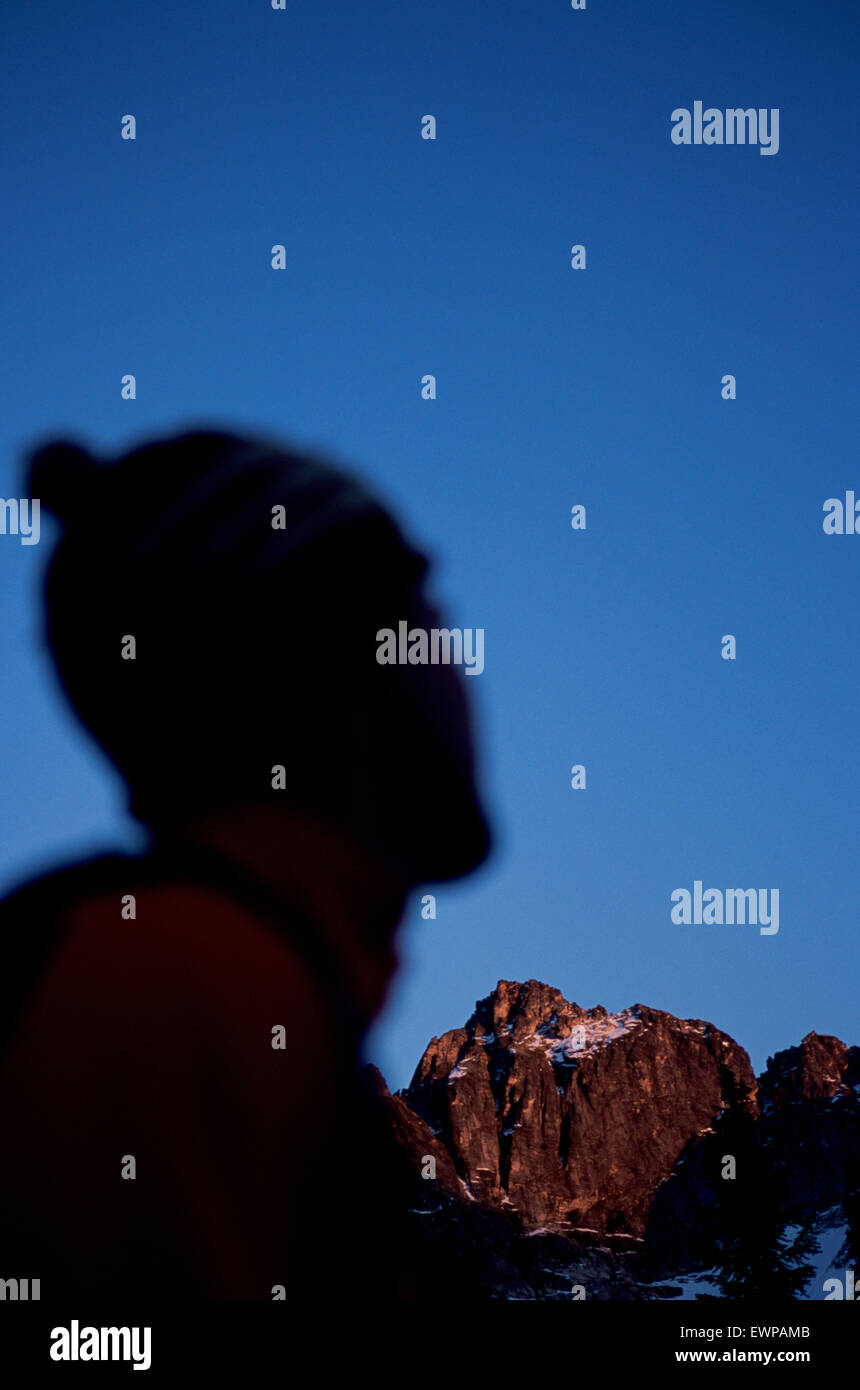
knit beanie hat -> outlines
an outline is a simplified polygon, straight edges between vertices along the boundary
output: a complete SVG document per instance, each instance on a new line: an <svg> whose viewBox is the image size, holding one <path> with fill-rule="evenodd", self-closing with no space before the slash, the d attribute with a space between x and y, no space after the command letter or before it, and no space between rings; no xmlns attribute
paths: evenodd
<svg viewBox="0 0 860 1390"><path fill-rule="evenodd" d="M272 767L287 768L287 793L325 813L329 755L347 711L373 706L389 710L387 743L378 755L401 765L388 788L393 797L408 797L409 768L430 754L445 787L443 800L470 846L461 849L473 863L487 851L487 829L474 792L470 739L460 710L450 705L451 671L441 696L438 669L380 667L375 659L376 632L420 611L427 559L404 538L389 513L361 483L322 457L264 438L200 429L148 442L113 459L100 459L79 443L57 439L31 452L26 493L59 518L63 529L45 579L46 635L63 687L82 721L117 765L129 784L133 813L158 828L222 806L272 797ZM433 840L427 805L415 822Z"/></svg>

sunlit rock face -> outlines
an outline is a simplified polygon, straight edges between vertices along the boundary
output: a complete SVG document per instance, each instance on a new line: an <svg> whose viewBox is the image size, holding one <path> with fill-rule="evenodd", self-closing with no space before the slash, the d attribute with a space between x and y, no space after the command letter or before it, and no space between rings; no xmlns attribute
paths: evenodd
<svg viewBox="0 0 860 1390"><path fill-rule="evenodd" d="M476 1201L516 1211L525 1227L578 1228L643 1235L653 1192L670 1173L689 1140L711 1126L722 1109L726 1070L752 1091L756 1084L746 1052L713 1026L638 1005L613 1015L601 1007L586 1010L566 1000L558 990L533 980L523 984L501 980L491 995L480 1001L466 1025L430 1042L402 1099L423 1120L450 1156L456 1172Z"/></svg>

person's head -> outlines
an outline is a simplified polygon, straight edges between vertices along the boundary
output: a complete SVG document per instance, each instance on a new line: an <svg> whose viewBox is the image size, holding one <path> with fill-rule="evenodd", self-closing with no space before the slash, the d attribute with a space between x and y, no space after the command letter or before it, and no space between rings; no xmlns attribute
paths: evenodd
<svg viewBox="0 0 860 1390"><path fill-rule="evenodd" d="M27 492L58 517L64 528L46 576L46 631L62 685L80 718L129 783L132 812L156 831L172 830L204 814L246 804L299 807L365 841L412 884L466 873L484 859L490 838L475 786L472 743L460 672L447 665L379 665L376 634L383 628L439 625L423 589L428 562L405 539L387 510L356 480L320 458L264 438L201 430L153 440L113 459L98 460L81 445L56 440L31 453ZM284 767L285 787L281 789L276 767Z"/></svg>

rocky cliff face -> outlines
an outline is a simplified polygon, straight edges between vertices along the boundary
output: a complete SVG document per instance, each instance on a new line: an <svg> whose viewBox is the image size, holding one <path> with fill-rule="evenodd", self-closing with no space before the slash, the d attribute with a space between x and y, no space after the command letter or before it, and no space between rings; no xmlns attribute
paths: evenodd
<svg viewBox="0 0 860 1390"><path fill-rule="evenodd" d="M722 1109L726 1074L753 1090L755 1081L747 1055L726 1035L701 1020L682 1020L639 1004L614 1016L601 1007L585 1010L565 1000L559 991L532 980L524 984L501 981L489 997L479 1002L466 1027L432 1040L401 1100L427 1123L474 1199L518 1212L525 1227L564 1225L643 1236L654 1191L668 1177L690 1138L711 1126Z"/></svg>
<svg viewBox="0 0 860 1390"><path fill-rule="evenodd" d="M808 1217L830 1205L843 1204L847 1195L860 1186L860 1048L847 1046L835 1037L810 1033L796 1046L771 1057L759 1083L762 1140L772 1151L779 1176L783 1208L793 1215Z"/></svg>
<svg viewBox="0 0 860 1390"><path fill-rule="evenodd" d="M494 1277L509 1297L570 1297L546 1290L581 1276L598 1297L654 1297L644 1281L707 1266L720 1246L719 1203L724 1149L740 1123L773 1172L772 1199L789 1220L805 1220L830 1209L839 1210L860 1179L860 1049L812 1033L797 1047L775 1055L758 1082L744 1050L712 1024L637 1005L613 1015L601 1007L583 1009L543 983L500 981L464 1026L431 1040L406 1091L389 1098L392 1126L416 1171L415 1212L444 1228L460 1222L457 1240L492 1246L489 1262L502 1259Z"/></svg>
<svg viewBox="0 0 860 1390"><path fill-rule="evenodd" d="M823 1226L840 1224L850 1195L860 1188L860 1050L831 1037L809 1033L799 1045L772 1056L756 1086L757 1121L750 1134L752 1152L746 1154L767 1173L767 1201L788 1225L817 1221ZM722 1112L709 1133L693 1137L670 1177L656 1192L646 1233L648 1260L654 1270L695 1268L708 1262L721 1239L721 1203L725 1186L722 1175L725 1156L736 1152L738 1136L730 1110Z"/></svg>

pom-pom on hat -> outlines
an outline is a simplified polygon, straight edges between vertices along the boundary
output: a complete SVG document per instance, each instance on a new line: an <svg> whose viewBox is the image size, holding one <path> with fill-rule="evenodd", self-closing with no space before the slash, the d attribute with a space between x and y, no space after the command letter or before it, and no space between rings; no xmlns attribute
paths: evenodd
<svg viewBox="0 0 860 1390"><path fill-rule="evenodd" d="M31 452L26 482L26 495L40 500L41 506L63 521L69 520L85 510L100 471L99 463L86 448L72 441L58 440L41 445Z"/></svg>

